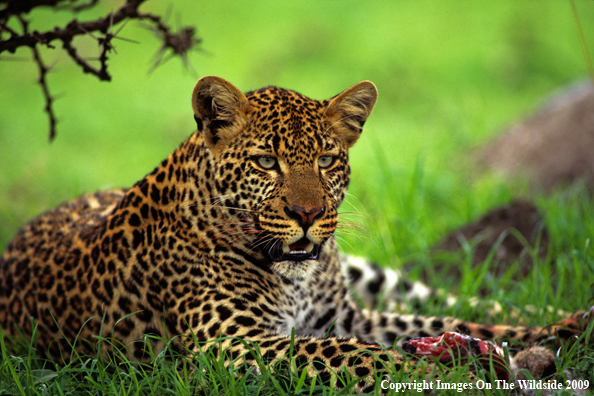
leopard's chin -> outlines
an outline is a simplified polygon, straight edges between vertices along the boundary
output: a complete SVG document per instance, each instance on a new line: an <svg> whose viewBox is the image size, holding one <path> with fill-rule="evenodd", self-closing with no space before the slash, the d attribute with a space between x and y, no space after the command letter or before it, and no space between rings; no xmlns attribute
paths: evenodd
<svg viewBox="0 0 594 396"><path fill-rule="evenodd" d="M314 273L319 264L318 260L308 259L310 260L293 261L295 260L273 261L271 268L277 273L283 277L287 279L296 280L302 280L308 277Z"/></svg>

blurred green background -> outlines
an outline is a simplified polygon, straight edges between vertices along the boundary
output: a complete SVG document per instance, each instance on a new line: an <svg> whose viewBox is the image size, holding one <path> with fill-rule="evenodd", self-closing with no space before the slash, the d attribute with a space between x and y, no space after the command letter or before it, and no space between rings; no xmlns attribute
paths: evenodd
<svg viewBox="0 0 594 396"><path fill-rule="evenodd" d="M379 102L351 156L353 172L349 201L342 211L365 213L348 219L362 218L365 230L358 232L362 241L345 234L344 250L396 261L426 249L448 231L523 192L491 175L479 175L470 164L473 150L529 112L549 93L588 74L569 1L558 0L490 1L461 0L371 1L327 0L305 1L147 1L140 9L164 15L171 6L170 24L195 25L204 43L189 56L196 74L187 71L176 58L148 74L160 42L136 21L128 23L120 34L141 44L117 41L117 54L112 53L108 64L114 81L106 83L84 73L59 50L42 50L46 63L55 65L48 82L52 93L59 96L54 109L59 120L57 140L48 144L48 122L40 87L36 84L37 70L28 48L20 49L13 58L4 53L0 62L0 244L3 248L17 229L39 212L90 190L131 185L149 172L195 128L189 97L198 76L220 75L245 91L272 84L293 89L315 99L326 99L362 80L372 80L379 89ZM70 21L72 14L48 10L31 13L32 28L42 31ZM588 0L575 0L590 52L594 54L594 4ZM103 0L99 6L76 17L83 21L119 8L122 2ZM75 41L84 55L98 56L97 43L87 37Z"/></svg>

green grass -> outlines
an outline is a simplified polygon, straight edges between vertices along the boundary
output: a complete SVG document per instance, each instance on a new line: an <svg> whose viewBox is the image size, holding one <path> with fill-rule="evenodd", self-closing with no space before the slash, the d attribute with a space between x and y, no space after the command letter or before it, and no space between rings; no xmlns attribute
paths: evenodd
<svg viewBox="0 0 594 396"><path fill-rule="evenodd" d="M132 362L118 354L96 358L102 354L92 356L75 355L69 363L60 367L36 355L34 345L16 341L9 353L4 343L4 338L0 333L0 394L5 395L152 395L285 395L351 395L356 379L344 371L336 372L344 385L344 389L338 390L321 384L316 377L308 378L289 354L288 363L277 360L265 361L259 351L257 345L243 344L249 346L250 352L257 355L256 368L236 367L224 367L222 357L214 357L209 350L209 346L219 346L223 339L213 341L203 346L203 353L185 352L183 355L170 348L172 341L165 338L166 348L158 353L149 348L147 363ZM567 343L561 347L557 364L558 379L563 382L565 378L578 378L593 382L594 350L582 346L591 342L592 324L587 332L574 343ZM470 367L469 363L453 371L438 365L437 371L443 384L468 384L467 377ZM393 383L422 383L424 378L420 373L412 376L396 370L388 363L387 370ZM506 391L497 387L497 383L482 371L478 377L491 387L480 392L487 395L507 395ZM104 348L108 345L121 346L116 340L100 337ZM440 393L457 394L456 390ZM140 342L150 342L149 338Z"/></svg>
<svg viewBox="0 0 594 396"><path fill-rule="evenodd" d="M431 266L429 248L449 231L528 191L496 175L480 174L472 168L469 153L518 119L532 111L545 95L588 74L570 4L559 0L531 2L491 1L376 1L367 3L351 0L306 2L240 0L212 2L176 1L171 18L197 26L204 41L203 50L190 57L199 75L218 74L245 91L271 84L294 89L314 98L327 98L366 78L378 85L379 101L361 139L351 152L352 180L348 199L342 208L348 220L360 220L364 229L356 236L341 234L341 247L347 252L366 256L391 267L413 262ZM83 73L58 51L41 51L47 63L57 63L48 80L53 93L61 95L55 106L60 123L56 142L47 143L47 121L33 63L1 59L0 64L0 250L26 221L44 210L89 190L130 185L145 175L191 133L194 126L189 97L196 78L174 59L147 76L151 57L159 43L136 24L129 23L122 35L141 41L142 45L120 42L109 63L114 81L104 84ZM211 359L198 356L183 363L196 374L190 377L159 353L149 367L82 356L62 369L36 356L34 343L2 350L0 365L0 394L258 394L333 394L333 390L302 381L288 370L236 378ZM464 298L474 296L479 285L510 310L529 304L539 308L549 305L572 312L592 305L594 274L594 212L591 194L583 185L549 195L534 197L550 233L551 249L545 260L535 257L535 270L522 282L513 281L514 266L499 280L482 276L489 262L474 270L468 267L471 252L453 255L449 265L464 267L463 280L457 284L444 284L439 277L429 280L433 286L442 286ZM569 369L594 384L594 350L577 344L561 350L558 371ZM504 313L493 318L462 303L448 309L439 304L423 306L420 314L454 315L468 320L513 321ZM588 51L594 54L594 5L580 0L576 4ZM32 13L36 29L47 29L72 17L47 11ZM526 312L523 317L528 325L552 323L559 317ZM76 17L83 20L118 6L111 3ZM164 13L169 4L149 1L143 10ZM80 40L81 49L92 57L98 53L95 42ZM15 55L30 58L30 52L24 48Z"/></svg>

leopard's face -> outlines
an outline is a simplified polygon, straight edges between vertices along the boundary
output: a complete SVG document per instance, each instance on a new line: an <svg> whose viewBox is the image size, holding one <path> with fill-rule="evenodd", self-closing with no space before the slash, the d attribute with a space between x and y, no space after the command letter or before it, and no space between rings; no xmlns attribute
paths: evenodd
<svg viewBox="0 0 594 396"><path fill-rule="evenodd" d="M335 232L338 220L337 209L344 197L349 180L348 150L360 133L361 128L375 101L375 87L370 83L364 83L364 93L369 97L365 103L359 101L344 103L351 97L341 98L348 91L329 101L314 101L292 91L271 87L244 95L224 80L207 76L213 80L207 90L198 83L194 91L194 106L199 128L203 129L206 144L212 154L214 186L217 206L224 214L223 228L251 250L270 263L272 268L284 277L302 279L315 271L322 244ZM226 117L234 113L231 119L209 114L224 109ZM213 96L213 82L223 92ZM226 106L229 94L235 95ZM348 115L344 106L354 114ZM343 121L350 119L355 125Z"/></svg>
<svg viewBox="0 0 594 396"><path fill-rule="evenodd" d="M274 101L275 95L270 90L258 94L258 98L266 105L259 105L244 129L221 153L215 167L216 188L229 219L247 235L251 249L260 252L273 263L273 267L286 277L303 277L315 268L321 245L335 231L337 223L337 209L344 196L349 180L348 150L340 139L324 132L328 127L323 118L323 105L305 98L295 97L286 98L287 102ZM307 109L307 113L293 114L285 109L294 104L299 99L301 108Z"/></svg>

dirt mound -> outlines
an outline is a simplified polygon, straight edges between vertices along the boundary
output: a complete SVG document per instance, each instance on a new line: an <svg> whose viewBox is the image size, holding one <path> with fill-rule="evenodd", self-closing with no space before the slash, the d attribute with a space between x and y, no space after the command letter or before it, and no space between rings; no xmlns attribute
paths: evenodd
<svg viewBox="0 0 594 396"><path fill-rule="evenodd" d="M484 147L481 151L479 161L494 171L503 173L511 177L526 177L532 189L550 192L553 187L568 185L579 179L583 179L594 188L594 84L590 81L575 84L545 100L545 104L533 115L515 125L508 131Z"/></svg>
<svg viewBox="0 0 594 396"><path fill-rule="evenodd" d="M430 271L450 280L457 281L461 279L459 256L452 258L450 252L459 252L466 243L473 247L472 267L474 267L484 262L490 254L494 254L489 271L490 276L500 276L515 260L519 262L519 269L514 275L515 279L519 280L527 276L533 265L532 251L538 247L537 252L541 258L545 257L547 252L549 239L542 217L535 206L530 202L522 200L516 200L507 205L494 209L475 221L453 231L432 248L433 258ZM421 279L427 282L430 277L426 270L421 273ZM416 264L412 263L407 269L411 270Z"/></svg>
<svg viewBox="0 0 594 396"><path fill-rule="evenodd" d="M499 276L507 267L505 263L531 256L526 248L534 249L538 240L539 254L544 255L548 246L548 235L541 216L537 209L532 203L520 199L505 206L494 209L474 222L466 225L452 232L433 248L434 252L447 251L452 252L460 250L466 242L475 247L473 261L473 266L484 262L495 247L493 273ZM522 270L522 275L526 276L532 265L523 265ZM531 263L531 260L523 260L523 262Z"/></svg>

